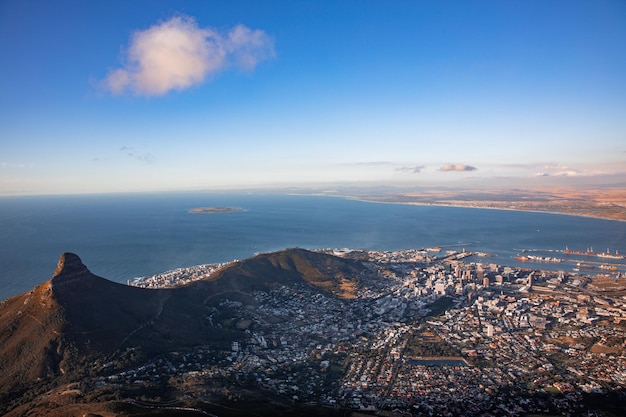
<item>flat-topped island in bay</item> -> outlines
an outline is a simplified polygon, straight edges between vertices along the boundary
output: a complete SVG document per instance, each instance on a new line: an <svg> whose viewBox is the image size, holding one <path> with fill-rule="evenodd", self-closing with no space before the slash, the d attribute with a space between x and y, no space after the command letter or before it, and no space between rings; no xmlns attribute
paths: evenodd
<svg viewBox="0 0 626 417"><path fill-rule="evenodd" d="M230 213L241 212L244 210L240 208L224 207L199 207L201 208L196 208L190 209L190 213L202 213L206 214L221 213Z"/></svg>

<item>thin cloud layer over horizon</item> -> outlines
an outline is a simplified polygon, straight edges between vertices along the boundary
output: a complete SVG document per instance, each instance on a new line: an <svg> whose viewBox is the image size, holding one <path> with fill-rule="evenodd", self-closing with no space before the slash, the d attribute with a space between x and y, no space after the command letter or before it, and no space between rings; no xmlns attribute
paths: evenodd
<svg viewBox="0 0 626 417"><path fill-rule="evenodd" d="M100 85L115 96L130 92L135 95L154 96L162 95L174 90L182 90L202 83L208 78L230 67L250 72L262 61L275 56L273 40L261 30L253 30L240 24L225 33L209 28L200 28L194 19L188 16L176 16L147 29L134 32L131 38L122 67L111 71Z"/></svg>
<svg viewBox="0 0 626 417"><path fill-rule="evenodd" d="M418 165L414 166L404 166L397 168L396 167L396 171L404 172L417 173L421 173L426 167L422 165Z"/></svg>

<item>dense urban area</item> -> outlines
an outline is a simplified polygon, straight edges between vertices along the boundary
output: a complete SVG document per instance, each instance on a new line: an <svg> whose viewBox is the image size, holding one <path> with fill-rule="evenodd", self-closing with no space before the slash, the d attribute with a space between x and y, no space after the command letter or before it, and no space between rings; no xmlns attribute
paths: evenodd
<svg viewBox="0 0 626 417"><path fill-rule="evenodd" d="M191 390L213 384L236 402L238 387L252 387L300 402L364 410L407 410L420 415L523 415L534 413L565 415L590 414L581 398L622 391L626 386L626 279L616 268L591 274L501 266L471 252L429 249L388 252L352 250L324 250L335 255L363 260L369 269L358 278L360 285L348 291L349 297L338 298L303 284L254 292L254 307L239 300L223 300L209 319L212 327L235 327L247 335L242 341L233 341L229 350L221 351L199 348L101 378L100 384L143 384L167 374ZM153 288L179 285L205 276L224 265L204 265L138 279L130 284ZM615 265L623 266L620 256L614 256Z"/></svg>

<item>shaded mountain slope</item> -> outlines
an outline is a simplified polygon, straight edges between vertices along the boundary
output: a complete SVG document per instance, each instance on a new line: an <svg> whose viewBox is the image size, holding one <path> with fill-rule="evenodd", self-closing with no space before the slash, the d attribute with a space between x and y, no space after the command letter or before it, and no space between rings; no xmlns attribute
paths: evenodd
<svg viewBox="0 0 626 417"><path fill-rule="evenodd" d="M0 394L22 384L27 387L31 383L62 375L73 370L91 356L114 351L126 336L155 317L169 294L165 291L151 291L122 285L93 275L75 254L64 253L61 257L53 278L28 292L4 301L0 309Z"/></svg>
<svg viewBox="0 0 626 417"><path fill-rule="evenodd" d="M62 332L65 337L71 340L81 352L99 351L106 352L116 348L132 332L157 320L165 303L171 296L171 290L148 290L116 283L94 275L83 265L78 256L71 254L64 254L59 262L59 267L51 281L52 296L62 308L65 320Z"/></svg>

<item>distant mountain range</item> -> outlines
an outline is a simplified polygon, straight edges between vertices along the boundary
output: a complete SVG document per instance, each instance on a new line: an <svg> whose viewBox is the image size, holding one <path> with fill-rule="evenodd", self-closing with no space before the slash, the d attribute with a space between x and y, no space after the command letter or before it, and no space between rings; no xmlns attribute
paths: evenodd
<svg viewBox="0 0 626 417"><path fill-rule="evenodd" d="M116 283L92 274L77 255L65 252L60 258L54 276L26 293L7 299L0 304L0 413L13 410L9 415L36 415L43 405L40 395L59 386L78 382L102 367L134 365L149 357L200 345L229 348L232 342L242 338L243 330L235 328L216 328L209 326L207 319L225 299L251 298L254 291L282 285L304 284L321 292L341 298L354 298L355 280L364 266L357 261L299 249L291 249L273 253L261 254L245 261L235 263L205 279L180 288L144 289ZM61 408L56 415L72 415L68 410Z"/></svg>

